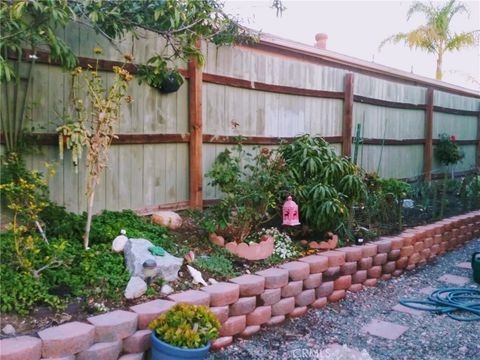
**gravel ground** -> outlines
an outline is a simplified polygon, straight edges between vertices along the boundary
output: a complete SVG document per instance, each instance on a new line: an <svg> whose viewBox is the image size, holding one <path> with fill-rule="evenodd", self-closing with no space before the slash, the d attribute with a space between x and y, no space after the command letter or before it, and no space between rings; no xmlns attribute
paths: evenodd
<svg viewBox="0 0 480 360"><path fill-rule="evenodd" d="M278 327L263 329L248 340L235 340L233 344L223 351L210 354L209 360L218 359L236 359L240 360L261 359L329 359L318 355L331 344L341 344L353 349L366 350L373 360L386 359L457 360L463 359L474 360L480 359L480 321L463 322L454 320L446 316L424 312L420 315L413 315L391 310L401 298L423 298L427 296L418 291L429 286L435 288L450 286L436 279L445 274L457 275L470 278L470 282L465 287L480 287L473 282L471 270L455 266L460 262L470 262L472 253L480 250L480 239L469 241L461 248L446 254L430 263L391 280L380 282L377 287L365 289L358 293L348 293L347 298L339 303L331 304L321 310L310 309L304 317L288 320ZM364 333L360 329L373 319L381 320L407 326L408 330L396 340L389 340ZM463 287L451 285L450 287Z"/></svg>

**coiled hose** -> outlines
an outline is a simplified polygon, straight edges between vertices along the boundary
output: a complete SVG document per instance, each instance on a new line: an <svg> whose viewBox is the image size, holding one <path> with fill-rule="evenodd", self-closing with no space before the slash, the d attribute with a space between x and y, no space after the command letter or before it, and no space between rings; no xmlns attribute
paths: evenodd
<svg viewBox="0 0 480 360"><path fill-rule="evenodd" d="M413 309L427 311L439 314L445 314L453 319L461 321L480 321L480 289L464 288L441 288L434 291L429 295L427 300L407 299L401 299L400 303L405 306ZM471 315L460 316L455 314L457 312L465 312Z"/></svg>

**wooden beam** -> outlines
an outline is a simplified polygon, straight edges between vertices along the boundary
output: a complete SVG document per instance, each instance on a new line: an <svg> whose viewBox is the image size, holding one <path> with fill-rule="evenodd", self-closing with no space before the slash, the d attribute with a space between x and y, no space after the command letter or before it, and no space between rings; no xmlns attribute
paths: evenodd
<svg viewBox="0 0 480 360"><path fill-rule="evenodd" d="M458 115L467 116L478 116L480 115L480 111L466 110L449 108L437 106L434 106L433 109L434 112L438 112L443 113Z"/></svg>
<svg viewBox="0 0 480 360"><path fill-rule="evenodd" d="M188 62L189 78L189 116L190 138L189 157L190 181L190 207L200 209L203 207L203 183L202 148L203 145L202 136L203 131L202 126L202 71L201 66L194 58Z"/></svg>
<svg viewBox="0 0 480 360"><path fill-rule="evenodd" d="M357 102L366 104L379 106L393 108L404 109L421 110L425 110L426 105L422 104L416 104L396 102L389 101L378 99L371 98L363 96L357 95L353 96L354 102Z"/></svg>
<svg viewBox="0 0 480 360"><path fill-rule="evenodd" d="M142 216L147 216L152 214L157 211L164 210L169 210L173 211L182 210L189 208L190 202L188 201L183 201L181 202L164 204L146 207L142 208L138 208L133 210L137 215Z"/></svg>
<svg viewBox="0 0 480 360"><path fill-rule="evenodd" d="M343 117L342 140L342 156L351 157L352 147L353 105L354 96L353 95L353 73L346 74L344 79L345 83L344 92L344 104Z"/></svg>
<svg viewBox="0 0 480 360"><path fill-rule="evenodd" d="M190 140L190 134L116 134L117 138L113 139L112 144L115 145L124 145L147 144L183 143L188 143ZM29 142L40 145L58 145L58 134L54 133L32 133L27 135ZM4 136L0 132L0 144L4 144Z"/></svg>
<svg viewBox="0 0 480 360"><path fill-rule="evenodd" d="M263 91L273 93L302 96L317 97L324 98L343 99L344 96L343 92L309 89L287 86L270 84L266 83L241 79L220 75L205 73L204 72L203 77L204 82L252 90Z"/></svg>
<svg viewBox="0 0 480 360"><path fill-rule="evenodd" d="M290 143L296 138L294 137L262 137L251 136L247 137L242 137L240 142L245 145L277 145L283 142ZM208 134L203 134L203 143L220 144L238 144L240 139L236 136L228 136ZM335 143L342 143L342 136L326 136L328 137L321 137L330 144Z"/></svg>
<svg viewBox="0 0 480 360"><path fill-rule="evenodd" d="M424 159L424 167L423 172L424 180L430 181L432 177L432 168L433 146L433 120L434 98L434 90L432 87L428 87L426 95L425 123L425 136Z"/></svg>
<svg viewBox="0 0 480 360"><path fill-rule="evenodd" d="M476 159L475 163L476 167L476 172L479 173L480 173L480 112L477 117L477 134L476 155Z"/></svg>

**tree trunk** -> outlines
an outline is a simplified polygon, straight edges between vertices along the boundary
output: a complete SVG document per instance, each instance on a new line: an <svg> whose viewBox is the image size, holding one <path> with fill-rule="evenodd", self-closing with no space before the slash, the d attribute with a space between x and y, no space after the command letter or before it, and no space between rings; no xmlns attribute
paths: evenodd
<svg viewBox="0 0 480 360"><path fill-rule="evenodd" d="M92 219L93 213L93 208L95 193L95 183L93 183L88 198L87 219L85 230L84 239L84 249L87 250L89 249L89 237Z"/></svg>
<svg viewBox="0 0 480 360"><path fill-rule="evenodd" d="M443 56L443 52L441 51L439 51L437 58L436 78L438 80L442 80L443 74L442 70Z"/></svg>

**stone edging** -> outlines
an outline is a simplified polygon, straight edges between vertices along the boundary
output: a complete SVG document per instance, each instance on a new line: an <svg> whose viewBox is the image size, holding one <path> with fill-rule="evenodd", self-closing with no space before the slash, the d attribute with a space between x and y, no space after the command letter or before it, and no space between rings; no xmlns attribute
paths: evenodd
<svg viewBox="0 0 480 360"><path fill-rule="evenodd" d="M397 276L455 248L480 234L480 210L427 225L408 229L397 236L385 237L361 246L346 247L309 256L275 267L260 271L253 275L244 275L221 283L170 295L167 300L159 299L131 307L129 311L119 310L88 318L88 323L73 322L39 331L38 337L24 336L0 340L0 360L38 360L42 357L47 358L87 360L94 358L128 360L143 359L150 346L148 323L178 302L183 302L209 306L222 324L220 337L211 344L213 350L230 345L235 337L248 337L259 331L262 326L271 326L279 324L287 317L298 317L304 315L310 306L317 309L324 307L329 302L335 302L344 298L348 291L355 292L376 285L379 280L388 280L393 276Z"/></svg>

